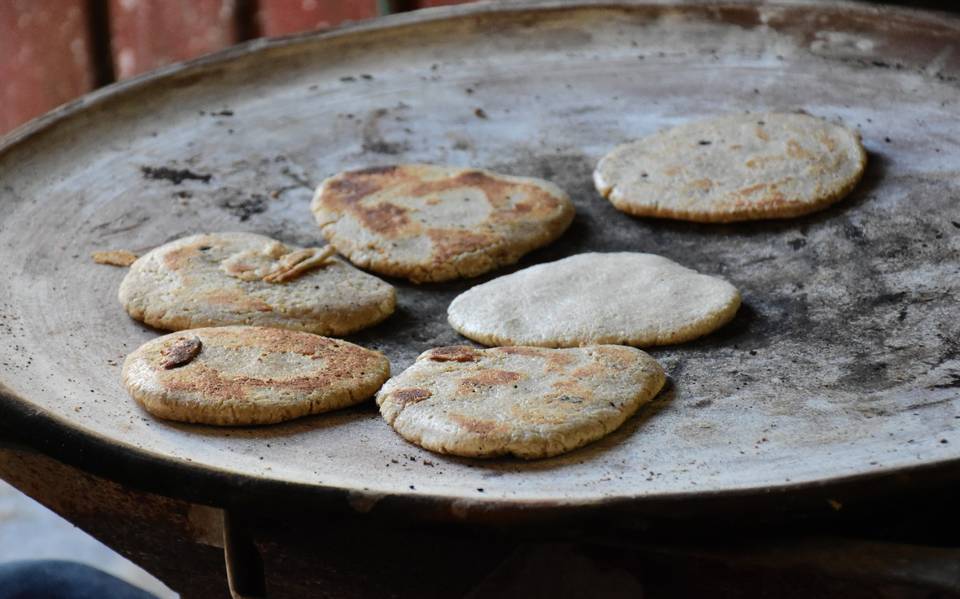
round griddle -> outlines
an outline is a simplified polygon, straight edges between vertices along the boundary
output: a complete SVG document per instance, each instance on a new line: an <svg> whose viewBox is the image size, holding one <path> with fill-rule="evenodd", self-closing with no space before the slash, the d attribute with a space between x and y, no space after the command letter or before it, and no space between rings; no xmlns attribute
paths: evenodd
<svg viewBox="0 0 960 599"><path fill-rule="evenodd" d="M253 43L98 91L36 121L7 138L0 153L0 411L8 435L47 453L123 481L214 504L255 502L345 505L357 510L425 510L442 517L661 509L699 509L730 502L786 505L801 496L824 505L844 489L912 480L960 478L960 314L956 302L960 279L960 22L938 15L862 6L542 2L468 6L411 13L310 36ZM460 459L435 455L404 442L380 419L374 404L262 428L216 428L161 422L139 409L118 381L125 354L160 333L129 319L115 297L125 269L93 264L90 252L115 248L139 252L198 231L254 231L301 245L322 241L308 208L312 188L323 178L344 169L413 161L470 166L551 179L569 192L579 213L562 240L482 279L419 287L396 279L400 308L388 321L349 340L387 352L396 374L433 346L465 343L447 324L444 310L455 295L484 279L584 251L649 251L735 283L745 301L733 323L697 342L651 350L673 380L659 398L609 437L565 456L540 461ZM869 154L869 170L853 195L826 211L798 219L727 225L705 225L628 217L596 194L589 175L598 158L615 145L691 119L722 113L800 110L859 129Z"/></svg>

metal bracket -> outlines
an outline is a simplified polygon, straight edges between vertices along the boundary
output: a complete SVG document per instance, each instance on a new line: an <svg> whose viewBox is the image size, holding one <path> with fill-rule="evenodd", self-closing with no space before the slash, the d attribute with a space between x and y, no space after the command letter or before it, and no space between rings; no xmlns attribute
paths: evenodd
<svg viewBox="0 0 960 599"><path fill-rule="evenodd" d="M254 543L249 529L241 518L227 510L223 510L223 544L227 578L232 599L264 599L266 594L264 568L262 558Z"/></svg>

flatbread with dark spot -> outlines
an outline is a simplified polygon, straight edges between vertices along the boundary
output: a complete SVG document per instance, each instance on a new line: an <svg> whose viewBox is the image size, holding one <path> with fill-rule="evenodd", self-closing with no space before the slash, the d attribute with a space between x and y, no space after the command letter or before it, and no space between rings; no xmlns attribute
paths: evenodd
<svg viewBox="0 0 960 599"><path fill-rule="evenodd" d="M657 395L665 383L665 373L653 358L639 350L625 346L600 345L569 349L550 349L534 347L503 347L488 349L461 347L436 348L423 353L412 366L386 383L376 397L382 416L404 439L434 452L471 457L511 455L527 459L554 456L590 443L615 430L643 404Z"/></svg>
<svg viewBox="0 0 960 599"><path fill-rule="evenodd" d="M383 354L343 341L297 331L264 327L228 326L177 332L147 342L128 356L122 368L123 383L133 398L155 416L169 420L216 425L248 425L273 423L353 405L371 398L389 376L389 362Z"/></svg>

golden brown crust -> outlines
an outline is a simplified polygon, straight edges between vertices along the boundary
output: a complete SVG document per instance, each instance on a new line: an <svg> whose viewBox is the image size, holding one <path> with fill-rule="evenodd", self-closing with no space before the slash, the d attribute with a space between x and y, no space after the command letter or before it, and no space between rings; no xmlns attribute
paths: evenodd
<svg viewBox="0 0 960 599"><path fill-rule="evenodd" d="M490 419L485 419L475 418L456 413L452 413L449 417L452 421L462 427L467 432L483 436L506 432L508 429L507 424Z"/></svg>
<svg viewBox="0 0 960 599"><path fill-rule="evenodd" d="M173 272L181 271L188 265L191 260L200 256L202 249L210 245L208 241L202 238L166 253L165 253L162 260L167 269Z"/></svg>
<svg viewBox="0 0 960 599"><path fill-rule="evenodd" d="M425 389L419 388L412 388L408 389L402 389L394 391L392 395L392 400L404 407L408 405L422 401L432 396L431 392Z"/></svg>
<svg viewBox="0 0 960 599"><path fill-rule="evenodd" d="M244 312L270 312L274 309L271 305L255 297L252 297L238 290L228 289L218 289L200 294L200 300L213 306L227 306L232 309Z"/></svg>
<svg viewBox="0 0 960 599"><path fill-rule="evenodd" d="M488 369L479 372L478 374L461 379L460 384L460 391L472 392L475 387L479 387L511 384L521 379L521 373L495 369Z"/></svg>
<svg viewBox="0 0 960 599"><path fill-rule="evenodd" d="M468 346L446 346L432 349L425 353L425 359L440 362L450 361L459 362L467 362L476 361L481 355L480 351Z"/></svg>

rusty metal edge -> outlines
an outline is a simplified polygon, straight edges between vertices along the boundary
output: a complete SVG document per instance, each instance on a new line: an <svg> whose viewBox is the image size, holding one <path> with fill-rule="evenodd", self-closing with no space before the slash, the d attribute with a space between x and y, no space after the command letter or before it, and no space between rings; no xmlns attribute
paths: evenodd
<svg viewBox="0 0 960 599"><path fill-rule="evenodd" d="M0 435L4 442L40 452L65 463L131 487L217 507L247 509L285 504L293 510L316 512L319 508L356 514L358 504L371 506L370 515L394 518L518 525L615 518L624 524L642 528L659 521L701 520L706 518L748 516L758 522L778 521L790 517L828 514L836 505L894 495L908 489L914 493L960 481L960 458L915 466L886 468L867 473L771 486L704 492L685 492L595 500L541 501L486 498L482 500L443 495L380 495L372 493L362 501L363 491L250 477L228 471L189 463L115 441L73 426L62 418L38 408L0 383ZM0 159L21 145L85 110L102 107L121 96L188 77L192 78L256 53L324 42L344 37L393 30L473 16L573 11L587 9L621 10L675 6L680 9L733 10L747 8L789 8L828 11L854 11L866 15L904 18L960 31L960 17L941 12L900 7L876 7L846 0L826 6L813 0L747 1L697 1L678 5L670 0L580 0L574 3L552 0L533 0L503 4L492 0L471 4L439 7L391 15L323 31L252 40L199 58L155 70L84 95L18 127L0 139Z"/></svg>

